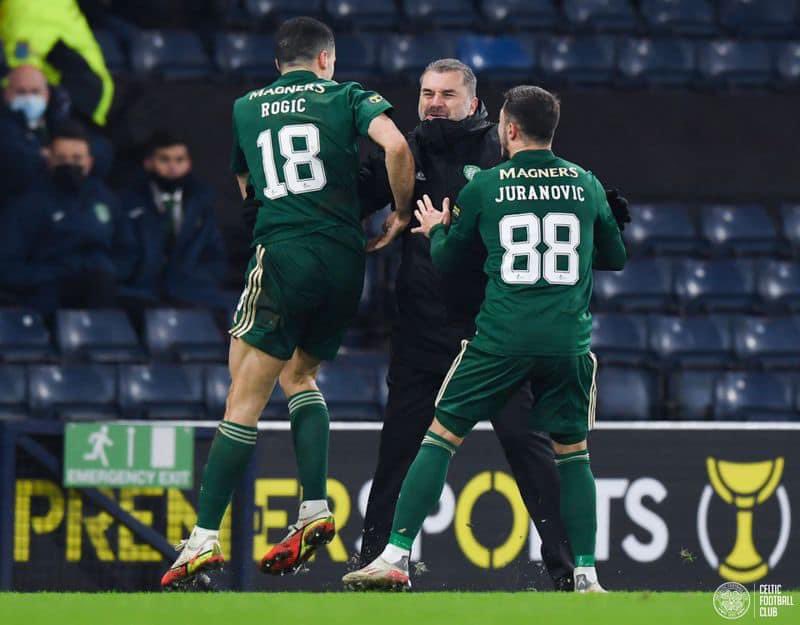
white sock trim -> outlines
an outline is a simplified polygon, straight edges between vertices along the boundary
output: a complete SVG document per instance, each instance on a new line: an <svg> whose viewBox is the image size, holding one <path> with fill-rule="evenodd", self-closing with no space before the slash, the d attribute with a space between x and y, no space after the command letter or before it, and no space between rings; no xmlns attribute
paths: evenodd
<svg viewBox="0 0 800 625"><path fill-rule="evenodd" d="M411 556L409 550L407 550L392 544L387 544L380 557L392 564L399 564L402 558Z"/></svg>
<svg viewBox="0 0 800 625"><path fill-rule="evenodd" d="M324 513L330 514L327 499L321 499L319 500L306 500L302 502L299 508L298 519L300 522L323 514Z"/></svg>
<svg viewBox="0 0 800 625"><path fill-rule="evenodd" d="M195 526L189 538L189 545L192 549L198 547L208 540L218 540L219 530L214 530L202 528L198 526Z"/></svg>

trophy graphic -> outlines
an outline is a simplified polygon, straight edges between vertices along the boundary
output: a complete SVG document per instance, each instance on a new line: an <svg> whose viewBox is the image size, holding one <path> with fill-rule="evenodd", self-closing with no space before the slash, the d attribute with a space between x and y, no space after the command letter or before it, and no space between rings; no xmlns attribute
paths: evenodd
<svg viewBox="0 0 800 625"><path fill-rule="evenodd" d="M756 550L753 540L753 509L768 499L778 487L784 469L784 458L750 463L731 462L708 457L707 462L707 469L711 485L723 501L736 507L737 530L734 548L719 566L718 572L723 578L745 584L762 578L768 572L768 565Z"/></svg>

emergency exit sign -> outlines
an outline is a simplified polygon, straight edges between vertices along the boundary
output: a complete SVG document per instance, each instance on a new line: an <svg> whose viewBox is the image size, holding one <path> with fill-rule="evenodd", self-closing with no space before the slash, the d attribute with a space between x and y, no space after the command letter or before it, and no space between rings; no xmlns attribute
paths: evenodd
<svg viewBox="0 0 800 625"><path fill-rule="evenodd" d="M165 487L188 489L193 488L194 442L192 428L165 424L135 424L94 422L96 423L71 423L66 426L64 441L64 460L63 485L69 487Z"/></svg>

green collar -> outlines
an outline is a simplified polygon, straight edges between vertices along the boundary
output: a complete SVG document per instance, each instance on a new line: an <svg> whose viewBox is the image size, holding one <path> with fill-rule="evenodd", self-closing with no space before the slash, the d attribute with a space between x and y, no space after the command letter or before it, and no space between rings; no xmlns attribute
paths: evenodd
<svg viewBox="0 0 800 625"><path fill-rule="evenodd" d="M521 158L525 160L540 160L542 161L554 158L554 153L548 149L525 149L517 152L511 160L515 161Z"/></svg>

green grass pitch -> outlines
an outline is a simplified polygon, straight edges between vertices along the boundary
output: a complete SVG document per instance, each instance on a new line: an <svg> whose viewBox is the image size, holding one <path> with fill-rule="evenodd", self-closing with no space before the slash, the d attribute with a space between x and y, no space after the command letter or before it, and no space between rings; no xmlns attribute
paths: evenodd
<svg viewBox="0 0 800 625"><path fill-rule="evenodd" d="M250 623L303 625L308 624L331 625L457 625L574 624L597 625L694 625L731 623L800 623L800 593L792 592L795 606L783 608L776 618L761 618L751 610L738 621L726 621L713 610L711 593L616 592L605 595L578 595L554 593L475 593L441 592L437 593L372 594L360 593L246 593L186 594L112 593L94 594L68 593L0 594L0 623L11 625L235 625Z"/></svg>

